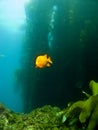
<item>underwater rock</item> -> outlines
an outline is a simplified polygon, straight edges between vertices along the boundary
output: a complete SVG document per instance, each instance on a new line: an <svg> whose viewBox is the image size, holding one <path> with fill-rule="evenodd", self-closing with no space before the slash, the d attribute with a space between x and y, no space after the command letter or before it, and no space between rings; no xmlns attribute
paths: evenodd
<svg viewBox="0 0 98 130"><path fill-rule="evenodd" d="M48 105L41 108L38 108L31 112L26 114L20 113L15 113L7 109L2 105L2 107L0 104L0 108L4 108L6 109L2 109L2 113L0 115L0 130L58 130L59 122L56 117L56 113L57 113L61 110L57 107L52 107Z"/></svg>
<svg viewBox="0 0 98 130"><path fill-rule="evenodd" d="M97 88L98 86L96 82L92 80L91 79L89 86L92 92L92 95L88 95L86 92L87 99L78 101L73 103L68 104L68 107L67 107L62 110L59 110L61 109L57 107L53 107L49 105L44 106L40 108L38 108L34 110L29 113L23 114L25 113L16 113L8 109L2 104L0 104L0 130L93 130L97 129L98 125L98 99Z"/></svg>

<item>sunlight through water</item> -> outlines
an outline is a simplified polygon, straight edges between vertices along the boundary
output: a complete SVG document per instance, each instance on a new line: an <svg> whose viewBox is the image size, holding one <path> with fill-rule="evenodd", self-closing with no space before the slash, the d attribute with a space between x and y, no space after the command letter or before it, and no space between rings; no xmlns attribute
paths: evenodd
<svg viewBox="0 0 98 130"><path fill-rule="evenodd" d="M31 1L17 0L0 0L0 82L0 103L2 102L6 106L9 108L14 111L19 112L23 110L23 103L21 94L21 90L17 91L15 91L16 84L15 83L15 70L20 67L20 60L22 47L24 34L25 32L26 17L25 14L25 6L27 3ZM20 28L23 26L25 28ZM18 85L17 86L18 88ZM19 105L16 105L17 104Z"/></svg>
<svg viewBox="0 0 98 130"><path fill-rule="evenodd" d="M0 3L0 24L3 24L1 25L11 30L16 30L23 24L25 24L25 12L24 5L30 1L28 0L1 0Z"/></svg>

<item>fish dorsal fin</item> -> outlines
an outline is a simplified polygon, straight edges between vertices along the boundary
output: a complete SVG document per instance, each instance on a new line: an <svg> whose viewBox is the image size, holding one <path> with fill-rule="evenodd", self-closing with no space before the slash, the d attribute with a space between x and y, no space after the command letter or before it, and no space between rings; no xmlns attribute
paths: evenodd
<svg viewBox="0 0 98 130"><path fill-rule="evenodd" d="M47 54L44 54L45 57L48 57Z"/></svg>

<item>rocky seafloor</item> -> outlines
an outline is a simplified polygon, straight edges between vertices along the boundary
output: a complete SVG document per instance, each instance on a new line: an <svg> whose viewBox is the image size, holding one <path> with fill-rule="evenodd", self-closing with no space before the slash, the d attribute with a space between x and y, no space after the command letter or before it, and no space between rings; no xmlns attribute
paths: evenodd
<svg viewBox="0 0 98 130"><path fill-rule="evenodd" d="M82 100L77 101L73 103L69 103L67 107L62 110L59 108L55 106L53 106L47 105L40 108L38 108L34 110L29 113L16 113L12 111L7 108L1 103L0 104L0 130L98 130L98 83L97 83L93 80L91 80L89 84L90 90L91 88L92 93L91 95L83 91L86 97Z"/></svg>

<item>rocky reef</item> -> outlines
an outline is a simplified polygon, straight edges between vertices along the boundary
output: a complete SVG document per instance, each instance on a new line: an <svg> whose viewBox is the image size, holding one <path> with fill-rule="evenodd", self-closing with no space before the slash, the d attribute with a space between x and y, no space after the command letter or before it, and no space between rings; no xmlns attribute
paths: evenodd
<svg viewBox="0 0 98 130"><path fill-rule="evenodd" d="M44 106L40 108L38 108L34 110L29 113L16 113L12 111L7 108L2 104L0 104L0 130L94 130L98 128L98 83L97 83L93 80L91 80L89 84L89 88L90 88L92 93L91 95L83 91L83 92L86 96L86 99L81 100L73 103L69 103L67 107L65 109L61 110L57 107L53 107L49 105Z"/></svg>
<svg viewBox="0 0 98 130"><path fill-rule="evenodd" d="M47 105L41 108L38 108L31 112L27 114L21 113L15 113L12 111L6 108L4 105L0 104L0 130L47 130L45 129L49 130L53 129L56 130L55 127L56 129L59 125L57 124L59 123L57 118L56 120L56 113L60 112L60 109L56 107L52 107L49 105Z"/></svg>

